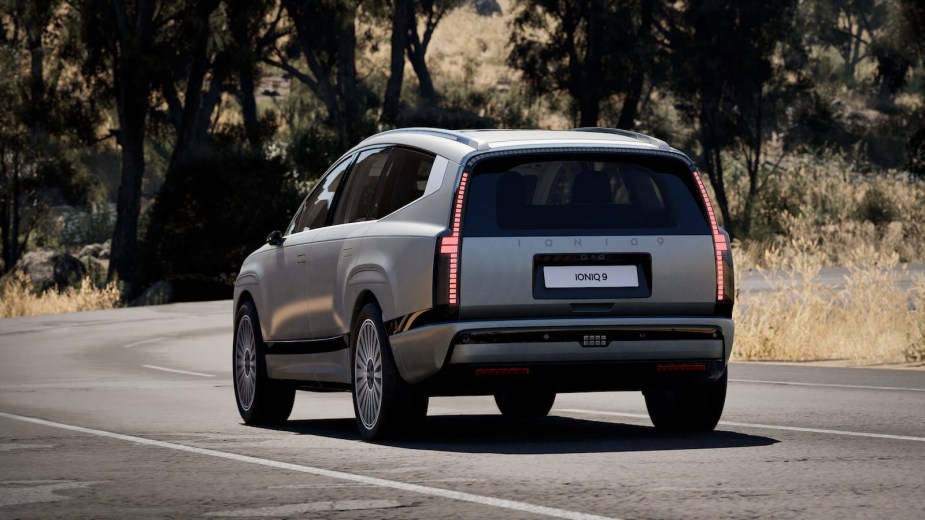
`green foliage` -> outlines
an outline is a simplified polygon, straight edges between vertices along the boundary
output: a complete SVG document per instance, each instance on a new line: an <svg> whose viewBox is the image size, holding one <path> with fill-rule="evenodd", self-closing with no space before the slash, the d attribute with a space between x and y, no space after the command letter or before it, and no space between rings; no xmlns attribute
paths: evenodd
<svg viewBox="0 0 925 520"><path fill-rule="evenodd" d="M658 71L656 54L659 50L650 36L655 12L666 8L663 2L619 2L596 0L519 0L513 26L509 63L521 71L531 92L540 95L556 92L566 92L572 97L581 126L597 126L601 101L612 94L637 95L644 75Z"/></svg>
<svg viewBox="0 0 925 520"><path fill-rule="evenodd" d="M437 33L430 56L434 79L424 58L435 32L463 31L447 22L464 0L0 0L0 232L8 265L23 249L37 244L71 246L83 241L99 242L112 234L111 215L102 211L58 210L63 203L86 208L125 189L137 199L135 206L121 204L118 221L126 222L142 214L136 233L144 235L148 216L149 277L226 288L235 262L260 242L270 228L282 227L296 194L349 147L385 126L558 127L570 122L628 127L666 138L690 153L709 177L725 221L740 236L761 239L786 233L788 218L798 216L821 225L836 218L861 227L891 228L909 211L895 194L872 188L846 205L844 198L813 193L811 201L800 195L809 185L783 176L795 175L794 159L819 149L834 150L817 161L836 163L836 157L853 154L856 169L875 174L890 167L925 177L925 4L921 0L511 0L508 64L518 71L504 70L501 60L484 53L459 61ZM222 236L221 219L238 208L258 219L271 214L284 222L263 221L247 234ZM409 10L402 51L388 63L386 48L399 4ZM413 71L419 80L393 92L394 117L385 118L384 93L397 71ZM220 260L202 255L189 262L177 245L201 244L220 253ZM114 259L129 241L113 240ZM902 220L902 234L920 229ZM257 195L243 197L230 184ZM462 81L447 79L464 69Z"/></svg>
<svg viewBox="0 0 925 520"><path fill-rule="evenodd" d="M299 178L306 181L314 180L324 173L343 152L339 145L335 136L316 125L306 128L297 128L291 132L289 141L285 148L286 157L293 170L300 173Z"/></svg>
<svg viewBox="0 0 925 520"><path fill-rule="evenodd" d="M896 219L898 215L897 209L886 193L876 187L870 187L865 193L856 211L856 218L863 221L867 221L879 226L888 224Z"/></svg>
<svg viewBox="0 0 925 520"><path fill-rule="evenodd" d="M295 180L281 158L268 158L245 151L225 151L206 157L194 157L180 164L172 177L167 179L153 208L146 240L146 277L151 282L164 279L172 283L175 296L178 300L191 300L230 297L236 275L244 258L263 243L269 231L284 228L299 203Z"/></svg>

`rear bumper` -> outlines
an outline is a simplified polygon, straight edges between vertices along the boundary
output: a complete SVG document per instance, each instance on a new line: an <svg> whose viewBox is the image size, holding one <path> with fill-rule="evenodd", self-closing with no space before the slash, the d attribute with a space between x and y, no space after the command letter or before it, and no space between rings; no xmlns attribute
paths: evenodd
<svg viewBox="0 0 925 520"><path fill-rule="evenodd" d="M659 366L671 362L710 362L706 372L714 372L714 365L724 367L730 356L734 337L734 325L731 319L712 317L602 317L577 319L571 318L455 322L430 325L390 336L390 342L401 376L410 383L422 383L438 375L458 374L463 375L480 367L533 366L533 373L544 373L553 378L557 366L561 372L575 371L579 380L582 373L596 370L595 366L610 367L612 372L619 367L648 367L641 371L655 373Z"/></svg>

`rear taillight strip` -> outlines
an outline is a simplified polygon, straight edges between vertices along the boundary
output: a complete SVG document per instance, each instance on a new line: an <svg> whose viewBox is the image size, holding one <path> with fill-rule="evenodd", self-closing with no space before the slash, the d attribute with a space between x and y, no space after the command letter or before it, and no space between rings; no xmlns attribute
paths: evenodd
<svg viewBox="0 0 925 520"><path fill-rule="evenodd" d="M449 261L448 298L447 300L450 305L454 305L458 304L459 258L461 242L460 234L462 214L465 193L467 184L468 172L463 172L456 195L453 210L453 215L450 228L450 234L440 238L439 249L441 255L446 255Z"/></svg>
<svg viewBox="0 0 925 520"><path fill-rule="evenodd" d="M693 175L702 197L709 218L714 247L716 266L716 297L717 301L722 301L726 298L724 286L725 286L725 273L723 255L729 248L728 243L724 234L720 232L710 197L698 172L694 171Z"/></svg>

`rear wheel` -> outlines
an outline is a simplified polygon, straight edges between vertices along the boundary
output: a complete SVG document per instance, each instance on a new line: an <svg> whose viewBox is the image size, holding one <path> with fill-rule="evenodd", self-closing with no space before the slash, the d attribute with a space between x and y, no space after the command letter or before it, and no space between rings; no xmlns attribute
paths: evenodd
<svg viewBox="0 0 925 520"><path fill-rule="evenodd" d="M426 416L429 397L403 380L397 369L382 319L381 311L375 303L369 303L361 311L353 330L351 347L352 357L353 400L357 424L362 438L371 441L408 433L420 426Z"/></svg>
<svg viewBox="0 0 925 520"><path fill-rule="evenodd" d="M665 431L712 431L716 426L722 414L725 400L728 378L728 370L717 380L693 387L648 390L643 393L650 418L657 429Z"/></svg>
<svg viewBox="0 0 925 520"><path fill-rule="evenodd" d="M265 359L265 345L262 338L256 311L253 304L247 301L240 306L235 317L235 325L233 359L233 381L237 405L240 415L246 424L262 424L284 422L290 414L294 403L295 389L288 384L270 379L267 375Z"/></svg>
<svg viewBox="0 0 925 520"><path fill-rule="evenodd" d="M556 392L534 389L529 390L515 390L500 392L495 394L495 401L502 415L512 417L543 417L547 415L553 406L556 396Z"/></svg>

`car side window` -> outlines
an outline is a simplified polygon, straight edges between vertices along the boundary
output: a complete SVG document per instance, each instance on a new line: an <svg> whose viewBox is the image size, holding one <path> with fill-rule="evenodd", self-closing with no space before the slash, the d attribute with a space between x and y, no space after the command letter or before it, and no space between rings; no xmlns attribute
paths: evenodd
<svg viewBox="0 0 925 520"><path fill-rule="evenodd" d="M311 229L316 229L324 226L326 218L345 173L352 162L353 157L351 156L337 164L314 188L305 200L295 216L287 234L297 233Z"/></svg>
<svg viewBox="0 0 925 520"><path fill-rule="evenodd" d="M369 219L377 219L387 216L396 210L421 197L424 193L428 181L429 175L435 160L435 156L404 148L395 148L392 152L388 171L380 182L370 213Z"/></svg>
<svg viewBox="0 0 925 520"><path fill-rule="evenodd" d="M347 179L345 187L336 207L332 224L341 224L362 221L368 218L370 206L377 189L378 184L388 164L391 148L382 148L362 152Z"/></svg>

